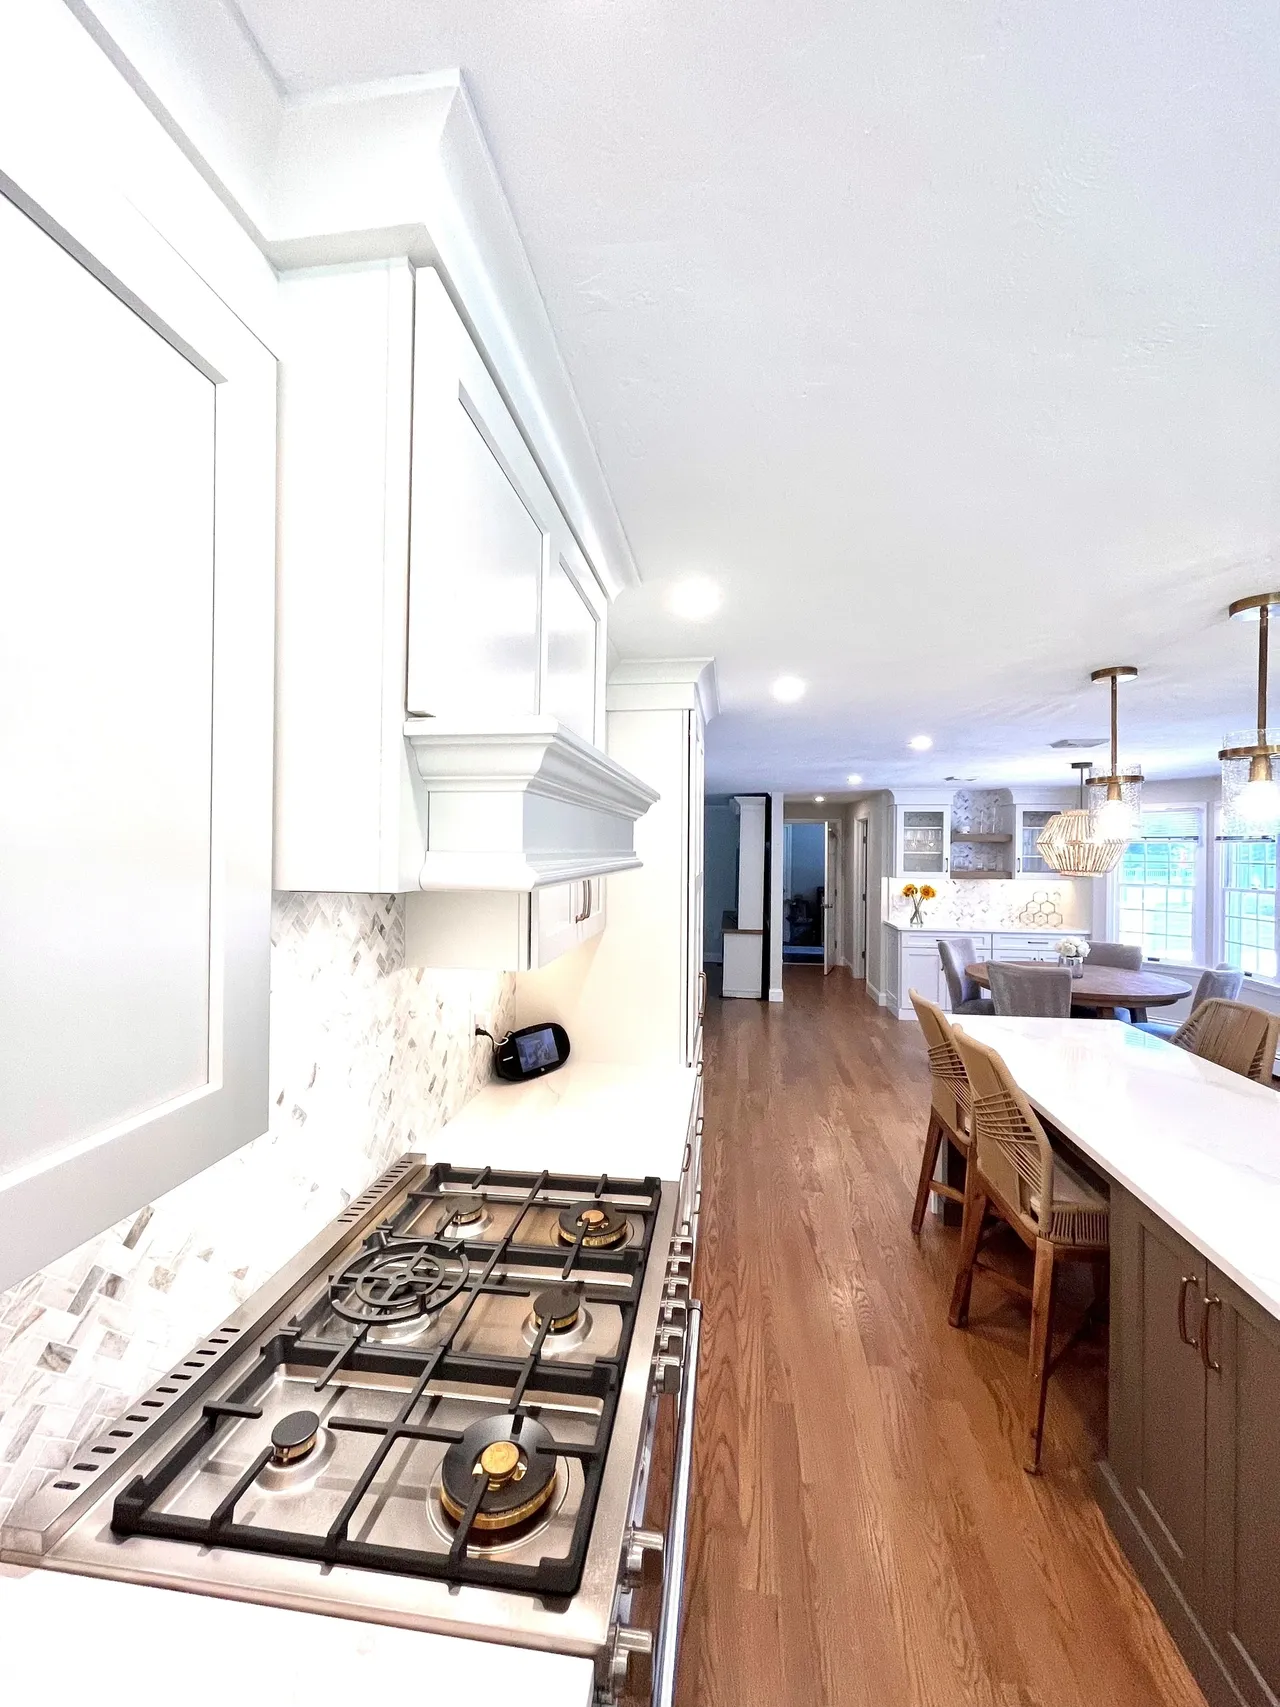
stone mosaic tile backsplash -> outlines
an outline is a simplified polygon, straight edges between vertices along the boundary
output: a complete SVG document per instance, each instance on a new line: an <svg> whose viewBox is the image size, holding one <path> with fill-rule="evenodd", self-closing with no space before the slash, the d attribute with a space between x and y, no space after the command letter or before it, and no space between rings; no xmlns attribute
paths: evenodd
<svg viewBox="0 0 1280 1707"><path fill-rule="evenodd" d="M69 1461L83 1442L141 1393L323 1227L399 1154L420 1145L490 1077L490 1045L472 1035L477 1024L499 1035L514 1024L514 976L407 969L404 964L404 905L401 896L277 894L273 910L269 1131L240 1150L0 1296L0 1517Z"/></svg>

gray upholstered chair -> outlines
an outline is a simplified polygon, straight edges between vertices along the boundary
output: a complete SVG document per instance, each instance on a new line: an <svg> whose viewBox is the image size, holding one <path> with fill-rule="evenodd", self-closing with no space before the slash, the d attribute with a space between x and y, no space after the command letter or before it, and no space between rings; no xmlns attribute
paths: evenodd
<svg viewBox="0 0 1280 1707"><path fill-rule="evenodd" d="M942 969L948 988L952 1014L977 1014L993 1012L992 1004L984 995L979 985L967 973L967 966L976 962L977 956L973 940L968 938L958 938L950 940L938 940L937 945Z"/></svg>
<svg viewBox="0 0 1280 1707"><path fill-rule="evenodd" d="M1143 955L1141 947L1126 944L1106 942L1094 942L1090 944L1086 959L1098 965L1136 972L1141 970Z"/></svg>
<svg viewBox="0 0 1280 1707"><path fill-rule="evenodd" d="M1235 1001L1239 997L1243 984L1243 973L1223 964L1214 969L1203 971L1192 995L1188 1018L1205 1002L1212 999ZM1144 1021L1137 1028L1153 1035L1172 1041L1182 1022L1163 1021Z"/></svg>
<svg viewBox="0 0 1280 1707"><path fill-rule="evenodd" d="M1069 1018L1071 1009L1072 978L1069 968L1050 965L1030 966L992 962L987 965L995 1015L1003 1016Z"/></svg>

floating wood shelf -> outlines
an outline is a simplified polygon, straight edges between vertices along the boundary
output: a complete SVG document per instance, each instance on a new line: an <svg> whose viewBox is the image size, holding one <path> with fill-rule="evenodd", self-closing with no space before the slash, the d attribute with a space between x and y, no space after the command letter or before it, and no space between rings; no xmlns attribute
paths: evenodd
<svg viewBox="0 0 1280 1707"><path fill-rule="evenodd" d="M951 842L991 844L1008 844L1013 841L1012 833L970 833L952 832Z"/></svg>
<svg viewBox="0 0 1280 1707"><path fill-rule="evenodd" d="M1013 876L1012 871L1000 870L974 869L957 869L953 867L950 874L953 880L1010 880Z"/></svg>

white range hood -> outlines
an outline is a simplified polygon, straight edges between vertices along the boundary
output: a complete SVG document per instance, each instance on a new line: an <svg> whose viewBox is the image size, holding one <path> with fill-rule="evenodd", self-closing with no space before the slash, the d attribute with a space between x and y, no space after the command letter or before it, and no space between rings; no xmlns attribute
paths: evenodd
<svg viewBox="0 0 1280 1707"><path fill-rule="evenodd" d="M501 890L527 892L539 887L624 871L640 865L634 849L634 824L658 798L657 791L551 717L537 715L483 722L417 717L405 722L405 736L426 791L425 855L418 883L423 890Z"/></svg>

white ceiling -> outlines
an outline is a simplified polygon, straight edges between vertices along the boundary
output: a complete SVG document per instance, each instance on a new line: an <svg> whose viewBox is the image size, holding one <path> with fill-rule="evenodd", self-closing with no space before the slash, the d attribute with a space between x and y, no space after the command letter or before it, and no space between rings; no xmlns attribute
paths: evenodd
<svg viewBox="0 0 1280 1707"><path fill-rule="evenodd" d="M714 652L724 712L708 737L711 785L833 790L855 769L872 785L961 774L999 781L1070 776L1050 739L1106 731L1106 689L1087 686L1090 667L1132 661L1145 673L1124 695L1126 745L1157 776L1207 771L1224 730L1250 722L1253 630L1219 621L1227 599L1280 581L1280 348L1280 19L1268 0L1065 0L1021 8L1002 0L739 0L735 5L676 0L240 0L243 13L285 88L299 90L459 66L465 74L646 585L615 606L614 634L625 655ZM700 626L664 614L662 583L696 569L724 584L723 611ZM786 670L810 684L800 705L776 706L767 683ZM907 736L932 733L932 753L907 755Z"/></svg>

